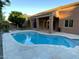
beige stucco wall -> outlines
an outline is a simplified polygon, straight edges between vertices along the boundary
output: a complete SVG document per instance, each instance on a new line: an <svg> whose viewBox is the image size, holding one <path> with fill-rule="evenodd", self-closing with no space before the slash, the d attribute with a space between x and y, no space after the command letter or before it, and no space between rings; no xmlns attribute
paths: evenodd
<svg viewBox="0 0 79 59"><path fill-rule="evenodd" d="M79 6L75 6L71 7L58 10L56 14L58 15L56 16L60 18L59 25L61 27L61 31L64 32L72 33L77 34L79 34ZM68 20L73 19L73 27L65 27L65 22L66 18Z"/></svg>

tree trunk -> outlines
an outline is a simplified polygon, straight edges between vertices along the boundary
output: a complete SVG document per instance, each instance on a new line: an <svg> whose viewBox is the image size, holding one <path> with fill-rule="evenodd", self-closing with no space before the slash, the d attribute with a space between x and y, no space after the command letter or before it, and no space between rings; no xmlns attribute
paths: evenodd
<svg viewBox="0 0 79 59"><path fill-rule="evenodd" d="M0 5L0 21L2 21L2 7Z"/></svg>
<svg viewBox="0 0 79 59"><path fill-rule="evenodd" d="M2 40L2 36L0 32L0 59L3 59L3 47Z"/></svg>

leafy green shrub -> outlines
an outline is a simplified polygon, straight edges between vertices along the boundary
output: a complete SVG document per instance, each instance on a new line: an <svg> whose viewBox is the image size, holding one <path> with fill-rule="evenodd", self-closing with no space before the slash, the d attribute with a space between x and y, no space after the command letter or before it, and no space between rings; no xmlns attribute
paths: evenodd
<svg viewBox="0 0 79 59"><path fill-rule="evenodd" d="M0 32L8 32L9 30L9 22L5 21L1 21L0 24Z"/></svg>

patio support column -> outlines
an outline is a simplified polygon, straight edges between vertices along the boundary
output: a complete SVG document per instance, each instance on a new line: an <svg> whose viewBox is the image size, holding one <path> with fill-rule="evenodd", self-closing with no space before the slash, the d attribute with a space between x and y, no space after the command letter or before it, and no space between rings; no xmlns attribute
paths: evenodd
<svg viewBox="0 0 79 59"><path fill-rule="evenodd" d="M45 19L43 22L43 29L45 29Z"/></svg>
<svg viewBox="0 0 79 59"><path fill-rule="evenodd" d="M33 29L33 20L31 18L30 21L31 29Z"/></svg>
<svg viewBox="0 0 79 59"><path fill-rule="evenodd" d="M52 33L53 31L53 13L49 18L49 32Z"/></svg>
<svg viewBox="0 0 79 59"><path fill-rule="evenodd" d="M40 19L36 18L36 22L37 30L39 30L39 20Z"/></svg>

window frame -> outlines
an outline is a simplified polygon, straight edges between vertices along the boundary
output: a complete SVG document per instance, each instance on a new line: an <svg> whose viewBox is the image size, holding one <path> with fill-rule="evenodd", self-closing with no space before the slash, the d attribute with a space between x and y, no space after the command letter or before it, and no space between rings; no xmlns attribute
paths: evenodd
<svg viewBox="0 0 79 59"><path fill-rule="evenodd" d="M73 19L67 19L64 21L64 27L67 28L72 28L73 26L73 21L74 23ZM72 21L72 26L70 26L70 21ZM69 26L65 26L66 25L66 21L68 21L67 25Z"/></svg>
<svg viewBox="0 0 79 59"><path fill-rule="evenodd" d="M65 20L64 25L64 27L69 27L69 23L68 25L69 21L67 20ZM68 21L67 26L66 25L66 21Z"/></svg>
<svg viewBox="0 0 79 59"><path fill-rule="evenodd" d="M69 27L73 27L73 21L71 18L69 21ZM72 22L70 22L71 20ZM71 24L70 25L70 23L71 23Z"/></svg>

